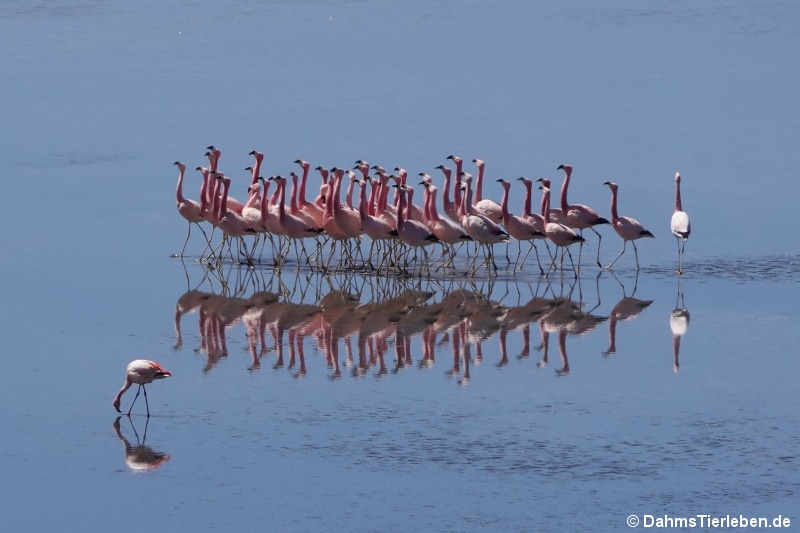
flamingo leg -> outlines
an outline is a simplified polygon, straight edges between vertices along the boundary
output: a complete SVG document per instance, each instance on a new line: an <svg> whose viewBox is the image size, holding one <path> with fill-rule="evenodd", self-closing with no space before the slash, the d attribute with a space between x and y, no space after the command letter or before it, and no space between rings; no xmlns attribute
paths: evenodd
<svg viewBox="0 0 800 533"><path fill-rule="evenodd" d="M627 240L623 240L623 248L619 255L614 259L614 261L606 267L605 268L606 270L610 270L611 268L616 262L624 253L626 248Z"/></svg>
<svg viewBox="0 0 800 533"><path fill-rule="evenodd" d="M600 246L602 238L602 236L592 227L589 228L598 236L597 254L596 257L596 263L598 267L602 268L599 257L600 253Z"/></svg>
<svg viewBox="0 0 800 533"><path fill-rule="evenodd" d="M142 385L139 385L139 389L138 387L137 392L132 402L128 412L127 411L127 416L130 416L130 414L137 398L138 398L140 392L143 387Z"/></svg>
<svg viewBox="0 0 800 533"><path fill-rule="evenodd" d="M189 238L190 238L192 222L189 222L189 228L188 226L187 236L181 252L179 256L181 259L184 255L185 250L188 243Z"/></svg>

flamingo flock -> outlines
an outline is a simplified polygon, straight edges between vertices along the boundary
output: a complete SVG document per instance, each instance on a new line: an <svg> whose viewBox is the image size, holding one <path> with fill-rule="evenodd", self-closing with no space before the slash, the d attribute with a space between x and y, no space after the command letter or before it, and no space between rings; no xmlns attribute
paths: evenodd
<svg viewBox="0 0 800 533"><path fill-rule="evenodd" d="M568 203L568 191L573 169L568 163L557 166L565 172L558 207L550 208L550 180L540 177L542 196L538 213L531 210L533 180L520 176L525 201L513 207L512 181L497 179L504 191L500 203L482 196L486 162L475 157L472 161L476 168L476 178L464 169L464 159L453 154L446 158L455 164L454 170L442 164L435 168L443 174L441 214L437 206L437 187L429 173L419 172L421 188L415 188L406 169L396 166L392 172L359 159L352 168L316 166L319 179L316 186L310 184L311 164L301 159L294 161L301 171L267 177L260 175L264 157L259 151L250 151L255 163L244 169L249 175L244 204L231 194L233 178L218 169L222 150L212 145L207 148L208 166L197 166L202 178L198 200L188 199L184 193L186 165L178 161L176 200L177 210L188 223L187 235L179 257L183 257L194 225L201 229L206 243L200 260L221 262L228 258L252 265L260 260L269 245L273 266L279 268L288 262L324 271L360 270L389 274L424 275L436 271L459 273L456 258L461 250L467 250L466 275L473 276L484 266L492 274L498 271L494 250L496 244L506 243L506 260L515 272L523 269L530 252L534 250L540 275L564 268L565 256L576 278L579 272L582 246L590 244L583 234L585 228L596 234L596 265L609 271L626 250L628 240L633 242L637 271L640 267L635 239L654 236L635 219L617 214L618 184L606 181L612 192L610 217L606 219L588 205ZM677 273L682 274L685 243L691 231L687 214L681 209L680 174L676 174L676 203L671 228L679 243ZM601 235L595 227L609 223L624 242L621 253L604 268L600 258ZM550 261L545 270L536 242L543 243ZM574 261L569 247L579 244L578 262ZM513 259L509 252L511 241L517 241L517 254ZM367 253L361 246L367 238L370 242ZM217 231L223 235L217 242L213 238ZM523 254L522 242L530 243Z"/></svg>

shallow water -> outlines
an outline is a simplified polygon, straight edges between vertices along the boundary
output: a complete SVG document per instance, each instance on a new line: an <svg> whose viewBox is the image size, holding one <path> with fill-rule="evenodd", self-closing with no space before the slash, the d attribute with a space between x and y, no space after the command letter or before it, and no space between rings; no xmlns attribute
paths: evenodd
<svg viewBox="0 0 800 533"><path fill-rule="evenodd" d="M672 3L660 6L581 2L450 2L156 3L11 1L0 7L6 220L0 238L4 304L0 316L6 377L1 395L4 522L13 531L113 529L433 531L618 530L629 515L798 517L798 310L800 258L783 198L797 197L797 116L793 111L799 9L782 2ZM560 184L559 163L575 165L569 197L608 213L607 179L620 183L620 213L637 217L658 239L639 242L640 273L635 273L631 247L611 273L591 266L597 242L585 250L580 279L559 270L542 279L530 257L522 273L510 270L498 247L498 275L375 276L356 272L321 273L291 262L276 273L268 253L252 268L227 261L212 269L198 261L203 237L194 230L184 260L176 259L188 229L173 207L176 158L194 169L209 143L223 148L222 165L242 198L250 149L265 152L264 175L292 172L297 157L325 166L350 166L357 159L428 174L451 153L487 161L486 196L500 199L497 178L548 177ZM140 396L130 418L118 419L110 404L129 360L142 357L159 360L174 376L147 388L153 416L147 421ZM682 281L675 274L676 249L668 228L676 169L683 174L684 205L694 225ZM618 254L621 242L605 227L600 252L604 265ZM199 176L186 177L186 195L196 198ZM511 210L519 211L522 199L515 187Z"/></svg>

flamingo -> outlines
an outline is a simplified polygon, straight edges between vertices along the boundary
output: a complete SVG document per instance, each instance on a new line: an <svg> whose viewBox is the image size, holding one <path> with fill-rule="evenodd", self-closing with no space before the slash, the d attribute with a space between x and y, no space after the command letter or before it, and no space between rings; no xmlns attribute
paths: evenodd
<svg viewBox="0 0 800 533"><path fill-rule="evenodd" d="M484 161L476 158L472 160L478 168L478 172L476 177L474 194L475 204L475 208L482 214L494 222L500 224L503 220L503 216L501 206L496 202L490 199L484 199L482 196L482 188L485 165Z"/></svg>
<svg viewBox="0 0 800 533"><path fill-rule="evenodd" d="M624 253L628 241L632 241L634 247L636 260L636 270L639 271L638 251L634 241L640 238L647 237L654 238L653 234L644 228L642 224L630 217L619 217L617 211L617 204L618 184L608 181L603 183L610 188L612 193L611 200L611 223L617 233L623 240L623 248L620 254L604 269L609 270Z"/></svg>
<svg viewBox="0 0 800 533"><path fill-rule="evenodd" d="M208 244L208 237L200 223L206 220L202 213L201 205L196 201L184 197L182 189L186 166L178 160L174 164L178 166L179 172L176 193L176 203L178 211L189 223L187 235L182 251L178 257L182 257L189 240L192 224L196 224L202 231Z"/></svg>
<svg viewBox="0 0 800 533"><path fill-rule="evenodd" d="M397 228L398 238L406 244L414 248L426 246L440 241L423 223L411 218L412 211L410 206L413 195L413 189L407 185L399 184L394 185L398 189L399 197L399 205L397 211ZM428 253L423 249L427 267L428 261ZM409 198L405 197L408 192Z"/></svg>
<svg viewBox="0 0 800 533"><path fill-rule="evenodd" d="M564 248L570 259L576 279L578 275L577 271L569 251L569 246L576 243L584 243L585 239L576 233L570 228L565 225L553 221L550 209L550 189L543 184L539 187L543 191L542 210L542 216L546 219L545 229L545 233L548 239L558 247ZM553 268L555 264L555 258L554 258L550 268Z"/></svg>
<svg viewBox="0 0 800 533"><path fill-rule="evenodd" d="M283 234L289 239L297 241L302 239L315 237L319 234L318 230L311 227L307 221L300 217L290 213L286 212L285 197L285 193L286 179L281 176L276 176L269 179L276 182L279 193L279 197L277 213L277 223L280 227ZM307 256L304 245L303 252Z"/></svg>
<svg viewBox="0 0 800 533"><path fill-rule="evenodd" d="M590 228L598 237L598 242L596 264L601 267L599 256L600 251L601 235L595 230L593 226L601 224L609 224L608 220L600 216L596 211L589 207L581 204L574 204L570 205L567 200L568 188L572 171L572 166L568 164L562 164L556 169L565 171L565 178L562 185L560 202L562 211L566 219L566 225L572 228L579 229L582 237L583 229ZM580 251L579 253L579 267L580 265Z"/></svg>
<svg viewBox="0 0 800 533"><path fill-rule="evenodd" d="M218 203L216 212L218 220L218 226L226 236L238 238L245 250L247 249L243 240L243 235L252 235L257 232L242 218L242 216L229 208L227 202L231 179L222 174L218 174L217 179L223 181L223 193L217 200Z"/></svg>
<svg viewBox="0 0 800 533"><path fill-rule="evenodd" d="M461 216L460 211L460 207L462 200L462 191L461 182L463 171L463 160L458 156L450 154L447 158L453 161L455 165L454 196L455 218L453 220L460 223Z"/></svg>
<svg viewBox="0 0 800 533"><path fill-rule="evenodd" d="M496 272L497 268L493 258L492 246L496 243L503 242L507 242L509 238L508 234L492 221L483 215L475 213L472 204L471 176L467 173L461 172L464 182L461 187L465 192L460 206L461 220L461 224L465 231L481 246L486 246L488 251L487 256L487 261L490 261ZM470 266L471 269L477 257L477 253Z"/></svg>
<svg viewBox="0 0 800 533"><path fill-rule="evenodd" d="M537 229L533 218L529 218L517 216L510 214L508 207L509 193L511 184L507 180L501 179L496 180L502 185L504 192L501 202L501 212L502 222L506 230L510 236L518 240L519 250L517 262L521 253L521 241L530 241L532 249L536 249L534 241L536 239L546 237L545 233ZM538 250L536 250L537 263L539 261L540 274L544 274L538 255ZM527 208L530 209L530 196L528 196ZM510 264L510 259L508 258Z"/></svg>
<svg viewBox="0 0 800 533"><path fill-rule="evenodd" d="M392 225L382 218L377 217L370 214L367 202L366 191L366 182L362 180L356 180L360 187L360 201L358 210L361 223L365 233L371 238L372 242L368 256L368 263L371 265L374 247L384 240L388 240L397 236L397 232ZM382 260L378 267L379 271L383 262Z"/></svg>
<svg viewBox="0 0 800 533"><path fill-rule="evenodd" d="M134 383L140 386L127 414L129 415L140 391L144 390L148 418L150 417L148 400L145 385L150 383L155 380L170 377L172 376L171 372L163 368L158 362L142 359L138 359L129 363L126 370L126 375L124 384L115 397L113 401L113 405L118 413L122 411L120 409L121 397Z"/></svg>
<svg viewBox="0 0 800 533"><path fill-rule="evenodd" d="M442 165L435 167L443 172L444 176L444 182L442 194L443 208L444 213L453 221L458 222L459 218L458 209L456 203L450 200L450 191L449 191L452 173L451 169Z"/></svg>
<svg viewBox="0 0 800 533"><path fill-rule="evenodd" d="M677 274L682 274L685 243L689 238L691 231L691 226L688 214L682 210L681 195L680 189L681 177L679 172L676 172L675 177L676 186L675 203L675 209L671 219L671 232L676 238L678 245L678 257L679 255ZM681 238L684 241L681 243Z"/></svg>
<svg viewBox="0 0 800 533"><path fill-rule="evenodd" d="M306 184L310 168L310 164L302 159L299 159L294 162L302 167L303 173L300 182L297 201L299 208L307 213L314 218L316 227L322 227L324 208L318 204L310 202L306 200Z"/></svg>
<svg viewBox="0 0 800 533"><path fill-rule="evenodd" d="M210 166L209 168L209 172L212 177L216 177L218 166L218 162L221 155L221 151L213 145L207 147L208 152L206 152L206 156L208 157ZM227 201L227 208L239 214L241 214L244 204L233 197L229 197Z"/></svg>
<svg viewBox="0 0 800 533"><path fill-rule="evenodd" d="M429 228L434 235L441 241L447 244L454 244L474 239L465 232L461 226L448 219L441 218L438 214L436 207L436 197L437 189L430 181L424 181L420 184L425 187L425 199L423 205L424 214L423 221ZM420 173L424 177L428 175L424 173Z"/></svg>

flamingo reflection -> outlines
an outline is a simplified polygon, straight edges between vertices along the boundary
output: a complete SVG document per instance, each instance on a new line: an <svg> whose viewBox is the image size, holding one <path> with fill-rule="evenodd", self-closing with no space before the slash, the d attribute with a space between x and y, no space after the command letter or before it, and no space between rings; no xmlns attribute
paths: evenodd
<svg viewBox="0 0 800 533"><path fill-rule="evenodd" d="M623 293L622 299L615 305L610 314L609 325L609 346L607 350L603 352L604 357L616 353L616 335L617 323L620 321L631 321L636 318L648 307L653 303L653 300L643 300L635 298L634 296L638 287L638 272L637 270L633 291L630 297L626 295L625 287L612 272L612 276L618 283L622 289Z"/></svg>
<svg viewBox="0 0 800 533"><path fill-rule="evenodd" d="M676 304L670 315L670 327L673 337L673 369L676 374L679 369L679 356L681 339L688 329L690 318L689 310L685 308L683 288L683 279L679 276L678 289L678 294L676 300Z"/></svg>
<svg viewBox="0 0 800 533"><path fill-rule="evenodd" d="M141 473L153 470L161 466L170 459L170 455L155 450L151 447L145 444L150 418L146 419L143 435L141 440L130 416L127 417L136 438L136 444L132 445L128 439L123 435L120 426L120 420L123 416L118 416L113 425L115 433L119 440L123 443L125 451L125 461L128 467L135 473Z"/></svg>
<svg viewBox="0 0 800 533"><path fill-rule="evenodd" d="M229 270L217 268L208 271L208 287L197 287L181 295L176 304L176 333L180 350L185 335L180 334L181 316L197 312L199 337L195 352L206 356L204 371L209 372L222 359L229 356L229 338L233 332L244 330L244 338L237 343L249 354L248 371L258 370L268 355L274 371L285 370L298 379L314 369L306 357L309 348L323 357L329 379L372 376L379 378L413 369L426 370L443 363L435 360L445 351L452 351L452 366L446 361L446 373L462 386L470 382L472 370L491 355L485 343L497 335L499 342L499 358L493 361L499 368L509 365L509 349L522 345L517 359L522 362L531 354L531 328L538 328L542 342L533 349L543 353L537 367L549 365L549 336L556 335L561 363L555 374L566 375L571 371L566 337L587 335L610 317L611 354L616 350L616 323L637 317L652 302L635 299L636 285L630 297L621 282L623 298L606 317L595 313L600 306L599 275L595 279L596 297L583 298L585 279L555 281L542 278L542 287L525 299L517 286L516 304L509 296L508 284L499 285L507 290L500 298L494 289L498 280L487 280L483 286L471 279L464 282L335 274L309 276L298 271L289 275L232 265ZM509 341L509 333L521 332L521 342L516 345Z"/></svg>

